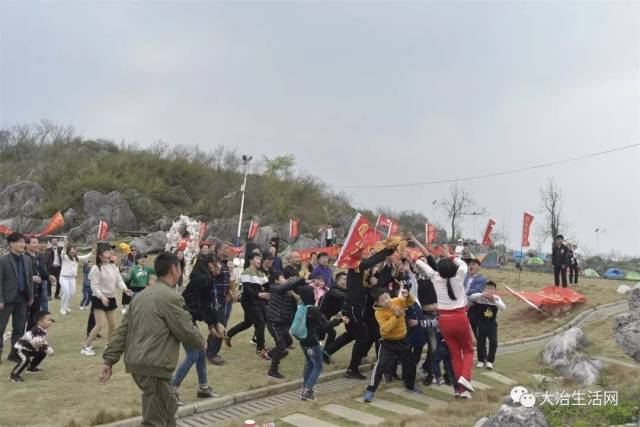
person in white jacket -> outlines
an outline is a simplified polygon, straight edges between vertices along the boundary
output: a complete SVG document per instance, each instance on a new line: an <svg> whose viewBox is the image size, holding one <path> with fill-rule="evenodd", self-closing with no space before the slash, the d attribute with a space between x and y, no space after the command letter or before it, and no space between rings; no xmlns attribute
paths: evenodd
<svg viewBox="0 0 640 427"><path fill-rule="evenodd" d="M75 246L67 245L66 249L62 253L62 260L59 283L60 283L62 294L60 314L65 315L70 312L69 308L71 300L76 290L76 278L77 278L79 262L84 262L89 260L93 253L94 252L81 256L77 256L77 250Z"/></svg>
<svg viewBox="0 0 640 427"><path fill-rule="evenodd" d="M474 350L471 329L466 311L467 300L464 285L464 280L467 273L467 264L459 258L450 254L448 245L443 245L443 257L437 264L437 271L431 268L428 263L418 260L416 265L422 274L432 282L437 295L438 313L438 320L442 334L451 355L452 366L457 382L454 387L456 398L471 398L470 392L475 392L471 382L474 357ZM432 257L431 253L411 234L411 239L426 257ZM434 263L433 258L429 263Z"/></svg>
<svg viewBox="0 0 640 427"><path fill-rule="evenodd" d="M95 352L93 351L92 344L98 334L107 330L107 344L110 342L116 326L116 289L120 289L126 294L130 296L134 293L126 287L118 268L112 261L111 245L102 244L97 247L96 265L93 266L89 274L92 294L92 306L96 324L89 334L86 342L81 351L81 355L94 356Z"/></svg>

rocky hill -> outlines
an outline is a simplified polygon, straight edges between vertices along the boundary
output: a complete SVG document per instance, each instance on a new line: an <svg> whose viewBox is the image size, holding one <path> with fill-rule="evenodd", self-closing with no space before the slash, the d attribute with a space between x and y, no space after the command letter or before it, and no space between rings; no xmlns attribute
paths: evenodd
<svg viewBox="0 0 640 427"><path fill-rule="evenodd" d="M235 151L221 147L208 153L195 147L172 147L161 142L146 150L126 143L117 144L112 141L87 139L76 135L72 129L56 126L46 121L36 125L20 125L0 130L0 224L24 232L39 231L46 220L59 209L65 216L65 232L74 240L92 239L100 219L107 220L113 233L121 233L130 231L151 232L167 229L178 215L184 214L206 221L220 238L231 241L235 238L241 194L239 190L242 183L242 158ZM289 217L300 218L302 235L315 236L321 224L332 223L339 233L344 233L355 213L347 197L333 193L321 182L312 176L295 170L295 160L291 155L251 162L245 205L244 236L251 218L257 217L264 224L286 237ZM403 228L418 233L424 230L425 217L418 212L394 213ZM375 220L375 212L363 211L365 215Z"/></svg>

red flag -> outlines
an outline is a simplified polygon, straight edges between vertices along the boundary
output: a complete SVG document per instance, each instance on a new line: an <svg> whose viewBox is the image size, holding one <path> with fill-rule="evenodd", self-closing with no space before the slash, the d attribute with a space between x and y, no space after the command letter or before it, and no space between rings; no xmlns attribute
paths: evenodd
<svg viewBox="0 0 640 427"><path fill-rule="evenodd" d="M0 234L7 236L12 233L14 231L5 226L1 225L0 226Z"/></svg>
<svg viewBox="0 0 640 427"><path fill-rule="evenodd" d="M100 241L104 241L108 239L108 235L109 227L107 222L105 221L100 221L99 224L98 229L97 240Z"/></svg>
<svg viewBox="0 0 640 427"><path fill-rule="evenodd" d="M425 235L427 244L435 243L437 235L436 234L436 227L431 224L426 224L426 231Z"/></svg>
<svg viewBox="0 0 640 427"><path fill-rule="evenodd" d="M377 219L375 227L375 230L377 230L379 226L383 226L388 227L390 226L391 220L384 215L382 214L380 214Z"/></svg>
<svg viewBox="0 0 640 427"><path fill-rule="evenodd" d="M64 226L64 217L60 211L57 211L50 220L44 228L42 232L34 235L36 236L45 236L50 234Z"/></svg>
<svg viewBox="0 0 640 427"><path fill-rule="evenodd" d="M380 214L377 219L376 225L374 229L377 231L380 226L386 227L388 228L387 237L388 238L398 233L399 225L398 221L393 219L389 218L382 214Z"/></svg>
<svg viewBox="0 0 640 427"><path fill-rule="evenodd" d="M295 239L299 237L300 233L299 225L299 220L295 219L291 218L293 219L290 219L290 227L289 229L290 239Z"/></svg>
<svg viewBox="0 0 640 427"><path fill-rule="evenodd" d="M259 223L256 221L251 220L250 226L248 234L248 239L250 240L254 238L257 233L259 227Z"/></svg>
<svg viewBox="0 0 640 427"><path fill-rule="evenodd" d="M356 268L361 258L362 253L365 248L374 244L376 238L376 232L367 219L362 214L358 213L353 221L344 244L341 249L335 265L341 268Z"/></svg>
<svg viewBox="0 0 640 427"><path fill-rule="evenodd" d="M493 243L491 239L491 235L494 225L496 224L494 220L490 219L489 220L483 237L482 244L485 246L491 246Z"/></svg>
<svg viewBox="0 0 640 427"><path fill-rule="evenodd" d="M529 247L530 245L529 240L530 230L531 224L534 218L535 217L531 214L525 211L523 220L522 239L521 246L524 247Z"/></svg>
<svg viewBox="0 0 640 427"><path fill-rule="evenodd" d="M387 238L392 237L390 236L395 235L398 233L399 227L399 223L395 220L390 220L389 230L388 231Z"/></svg>
<svg viewBox="0 0 640 427"><path fill-rule="evenodd" d="M208 227L206 222L199 222L199 240L204 240L207 236L207 231Z"/></svg>

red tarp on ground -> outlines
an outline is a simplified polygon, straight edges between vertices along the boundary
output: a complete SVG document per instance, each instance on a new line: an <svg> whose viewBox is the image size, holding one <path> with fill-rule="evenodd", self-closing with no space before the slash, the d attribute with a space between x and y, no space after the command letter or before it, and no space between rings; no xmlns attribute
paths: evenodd
<svg viewBox="0 0 640 427"><path fill-rule="evenodd" d="M552 295L562 297L565 301L573 304L578 303L583 303L586 301L586 297L578 293L571 288L567 288L557 287L553 285L547 285L541 292L547 295Z"/></svg>
<svg viewBox="0 0 640 427"><path fill-rule="evenodd" d="M582 303L586 301L586 297L569 288L561 288L553 285L550 285L537 292L526 291L514 292L515 296L519 296L529 301L538 307L544 306L563 305L569 304Z"/></svg>

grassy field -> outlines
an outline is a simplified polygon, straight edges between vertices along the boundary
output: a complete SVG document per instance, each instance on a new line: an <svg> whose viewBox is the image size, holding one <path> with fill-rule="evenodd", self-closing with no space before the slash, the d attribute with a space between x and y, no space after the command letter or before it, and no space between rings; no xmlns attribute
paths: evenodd
<svg viewBox="0 0 640 427"><path fill-rule="evenodd" d="M88 312L78 310L80 296L77 292L70 315L64 316L58 315L59 301L53 300L50 309L58 322L50 329L49 340L56 352L54 356L45 360L41 366L46 372L36 375L24 375L25 383L13 384L7 379L14 364L4 361L0 366L0 426L32 425L43 426L64 426L74 422L79 425L89 425L139 414L140 400L139 391L120 363L114 368L114 376L108 384L102 385L97 381L100 371L103 340L97 341L95 348L98 356L88 357L79 354L84 339ZM587 302L556 321L534 314L512 296L506 296L507 312L500 314L500 339L504 341L520 337L536 335L555 328L586 308L622 299L614 290L621 282L582 278L576 289L587 296ZM267 377L268 363L258 358L254 352L255 347L248 343L252 332L248 331L234 338L232 349L223 349L223 354L228 363L224 366L208 366L209 382L216 392L223 395L264 386L273 383ZM283 363L281 370L287 379L301 378L303 357L299 349L295 349ZM521 276L520 289L539 289L553 280L548 274L525 272ZM186 403L194 402L197 384L194 368L181 386L181 396ZM486 271L487 275L495 281L517 287L517 273L512 271ZM351 349L345 349L335 355L336 363L325 368L325 372L346 367ZM518 367L527 362L524 353L513 357L514 374L517 379ZM235 304L230 325L236 324L242 317L242 309ZM44 409L40 411L33 411L34 399L38 399ZM481 413L482 399L478 398L471 404ZM487 395L487 405L493 401L495 396ZM442 413L442 420L447 419L447 413ZM272 344L269 336L268 345Z"/></svg>

